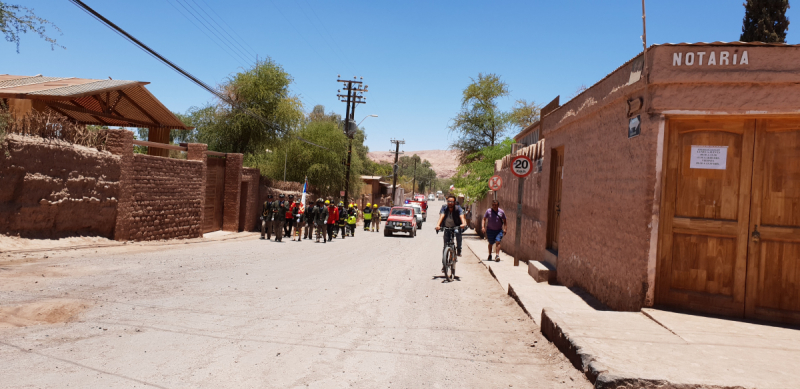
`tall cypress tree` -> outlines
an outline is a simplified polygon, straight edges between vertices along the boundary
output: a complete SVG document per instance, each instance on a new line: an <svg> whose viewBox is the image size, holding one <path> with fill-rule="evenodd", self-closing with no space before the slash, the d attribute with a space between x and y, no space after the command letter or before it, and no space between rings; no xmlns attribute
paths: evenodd
<svg viewBox="0 0 800 389"><path fill-rule="evenodd" d="M789 26L789 21L786 16L786 12L789 7L789 0L747 0L744 4L745 9L745 13L740 41L747 42L785 43L786 34Z"/></svg>

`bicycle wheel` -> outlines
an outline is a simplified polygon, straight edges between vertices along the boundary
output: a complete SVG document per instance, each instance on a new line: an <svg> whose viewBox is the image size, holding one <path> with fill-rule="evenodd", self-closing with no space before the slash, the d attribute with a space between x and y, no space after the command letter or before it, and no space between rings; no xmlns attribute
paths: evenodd
<svg viewBox="0 0 800 389"><path fill-rule="evenodd" d="M445 277L447 281L452 281L451 266L450 268L451 263L450 263L452 255L452 248L450 247L446 247L443 254L443 259L442 259L444 271L445 273Z"/></svg>
<svg viewBox="0 0 800 389"><path fill-rule="evenodd" d="M451 250L451 256L450 260L451 266L451 271L450 273L452 278L455 278L456 276L456 255L455 251Z"/></svg>

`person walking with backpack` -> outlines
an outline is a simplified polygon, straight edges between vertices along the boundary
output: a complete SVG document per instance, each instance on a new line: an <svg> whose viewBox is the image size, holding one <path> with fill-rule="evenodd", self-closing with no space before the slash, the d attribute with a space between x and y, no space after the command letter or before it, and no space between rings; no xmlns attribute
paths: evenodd
<svg viewBox="0 0 800 389"><path fill-rule="evenodd" d="M340 230L341 235L342 239L345 239L347 232L346 222L347 216L347 211L345 207L343 202L340 201L337 208L338 215L339 217L335 229Z"/></svg>
<svg viewBox="0 0 800 389"><path fill-rule="evenodd" d="M483 219L483 231L485 231L485 236L488 242L488 252L489 250L488 260L492 261L492 246L495 245L495 261L499 263L500 259L499 253L501 241L507 229L506 216L503 210L499 206L499 201L494 199L490 207L485 213Z"/></svg>

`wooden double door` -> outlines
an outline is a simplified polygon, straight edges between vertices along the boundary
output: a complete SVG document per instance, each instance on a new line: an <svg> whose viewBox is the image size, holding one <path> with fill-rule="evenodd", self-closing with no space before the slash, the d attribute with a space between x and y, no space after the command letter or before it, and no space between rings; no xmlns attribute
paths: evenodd
<svg viewBox="0 0 800 389"><path fill-rule="evenodd" d="M662 195L661 227L656 288L656 304L706 313L788 323L800 323L800 119L785 119L715 118L711 119L670 119L666 155L665 183Z"/></svg>

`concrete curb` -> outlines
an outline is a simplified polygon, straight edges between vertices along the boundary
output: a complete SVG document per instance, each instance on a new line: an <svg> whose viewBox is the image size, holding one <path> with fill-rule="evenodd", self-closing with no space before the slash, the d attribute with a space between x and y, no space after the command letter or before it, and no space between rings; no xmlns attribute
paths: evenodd
<svg viewBox="0 0 800 389"><path fill-rule="evenodd" d="M559 314L552 308L543 308L541 322L541 333L563 353L577 369L584 373L588 380L598 389L623 389L634 388L657 389L745 389L741 386L727 386L699 384L676 383L661 379L622 376L609 371L607 367L598 361L590 345L580 337L571 335L568 329L561 325L563 321Z"/></svg>

